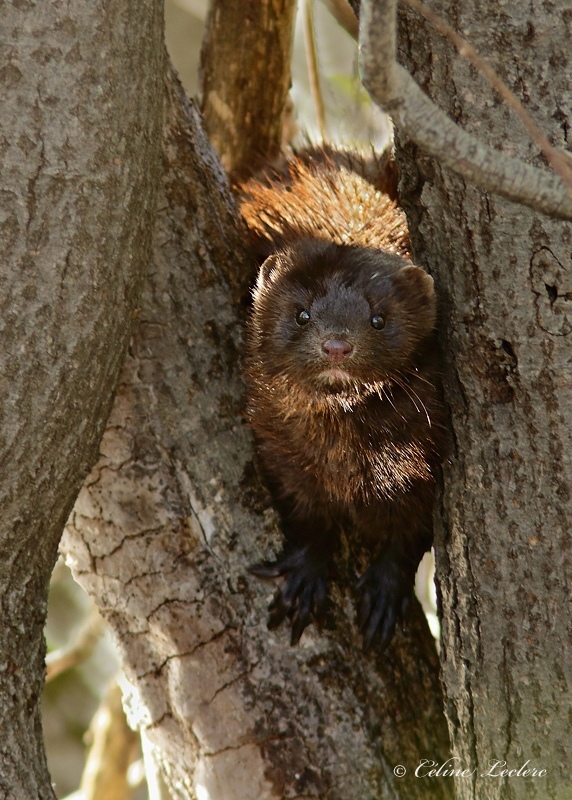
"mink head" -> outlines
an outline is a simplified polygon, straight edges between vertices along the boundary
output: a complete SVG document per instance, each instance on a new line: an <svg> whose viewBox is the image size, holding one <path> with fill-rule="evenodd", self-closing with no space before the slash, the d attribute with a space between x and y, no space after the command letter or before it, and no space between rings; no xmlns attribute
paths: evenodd
<svg viewBox="0 0 572 800"><path fill-rule="evenodd" d="M412 368L435 326L436 306L432 277L400 256L374 249L309 240L279 251L269 257L262 265L255 290L250 355L268 377L280 375L310 391L332 393L354 391L388 381L404 369Z"/></svg>

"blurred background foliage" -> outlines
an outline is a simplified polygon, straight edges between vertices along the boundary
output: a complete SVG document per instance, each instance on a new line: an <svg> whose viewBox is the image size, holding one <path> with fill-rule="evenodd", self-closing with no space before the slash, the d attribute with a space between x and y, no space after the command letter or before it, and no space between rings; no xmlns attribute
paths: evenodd
<svg viewBox="0 0 572 800"><path fill-rule="evenodd" d="M46 630L48 678L43 699L43 720L48 761L57 797L72 800L144 800L148 795L139 739L126 728L117 681L121 681L119 660L110 635L89 598L75 582L61 559L53 573ZM349 147L381 150L389 140L390 128L386 117L372 105L360 84L357 71L357 50L355 40L338 25L328 9L331 0L312 3L318 72L324 112L322 125L318 123L315 98L310 89L304 15L307 0L303 0L298 15L293 57L291 94L297 133L293 143L320 142L322 131L327 141ZM194 98L198 92L198 66L203 29L209 0L166 0L166 37L169 54L189 95ZM428 613L433 630L437 631L431 559L424 561L418 581L418 593Z"/></svg>

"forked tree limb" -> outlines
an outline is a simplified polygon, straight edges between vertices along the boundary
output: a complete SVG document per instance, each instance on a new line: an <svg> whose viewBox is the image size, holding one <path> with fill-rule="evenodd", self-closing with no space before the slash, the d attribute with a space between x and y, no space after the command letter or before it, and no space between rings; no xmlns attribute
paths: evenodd
<svg viewBox="0 0 572 800"><path fill-rule="evenodd" d="M480 56L472 45L455 31L451 26L424 3L419 0L405 0L406 3L424 17L434 28L454 45L461 56L467 58L474 67L480 72L518 117L532 139L543 153L548 163L556 173L560 175L570 192L572 192L572 157L552 145L544 133L524 107L519 100L487 62Z"/></svg>
<svg viewBox="0 0 572 800"><path fill-rule="evenodd" d="M360 11L360 70L363 83L374 101L390 115L396 127L430 155L479 187L558 218L572 219L572 198L564 182L559 176L545 172L487 146L461 128L433 103L396 59L396 12L397 0L362 0Z"/></svg>

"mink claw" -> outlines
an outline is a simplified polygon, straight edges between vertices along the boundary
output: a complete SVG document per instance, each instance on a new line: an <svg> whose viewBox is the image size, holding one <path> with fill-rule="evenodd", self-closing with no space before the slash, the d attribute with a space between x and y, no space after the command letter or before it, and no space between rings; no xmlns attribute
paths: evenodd
<svg viewBox="0 0 572 800"><path fill-rule="evenodd" d="M386 598L379 598L371 614L366 618L364 623L360 626L363 636L363 645L365 652L370 649L374 639L377 637L378 641L378 648L380 652L384 652L390 644L394 634L398 618L398 614L395 610L395 606Z"/></svg>
<svg viewBox="0 0 572 800"><path fill-rule="evenodd" d="M278 561L274 562L270 562L268 561L249 565L247 569L253 575L264 580L272 580L281 576L283 572Z"/></svg>
<svg viewBox="0 0 572 800"><path fill-rule="evenodd" d="M387 649L393 637L398 620L404 616L410 600L412 585L404 571L393 560L385 560L370 566L359 581L356 588L362 593L358 611L358 625L363 636L364 650L369 650L374 640L378 640L378 648L382 653Z"/></svg>
<svg viewBox="0 0 572 800"><path fill-rule="evenodd" d="M274 630L279 627L282 622L289 616L290 608L282 601L282 594L279 592L269 606L269 616L267 626L269 630Z"/></svg>
<svg viewBox="0 0 572 800"><path fill-rule="evenodd" d="M312 622L312 615L308 607L306 605L303 607L298 607L293 617L291 631L291 635L290 642L291 646L295 646L299 641L304 630Z"/></svg>
<svg viewBox="0 0 572 800"><path fill-rule="evenodd" d="M314 559L306 548L286 554L274 562L267 562L249 567L249 571L256 576L266 580L271 579L282 578L282 584L270 605L268 627L272 631L288 618L291 620L291 645L297 644L305 628L314 621L320 628L324 620L327 604L327 595L326 582L324 574L325 566L322 562Z"/></svg>

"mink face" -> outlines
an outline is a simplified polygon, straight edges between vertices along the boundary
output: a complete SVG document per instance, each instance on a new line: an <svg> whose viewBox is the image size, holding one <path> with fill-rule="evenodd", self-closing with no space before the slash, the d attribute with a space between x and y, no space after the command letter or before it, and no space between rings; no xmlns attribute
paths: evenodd
<svg viewBox="0 0 572 800"><path fill-rule="evenodd" d="M296 643L309 622L323 620L327 602L327 579L331 557L342 529L371 552L371 564L359 581L358 621L367 647L376 637L384 648L390 642L397 621L411 594L417 565L432 541L432 509L434 486L444 448L444 412L436 377L435 300L432 278L407 259L402 213L354 174L318 161L312 168L295 161L289 166L287 189L278 182L247 184L242 210L264 260L253 293L253 309L248 328L248 416L255 435L259 459L284 531L284 547L276 559L250 568L256 576L282 581L271 608L269 627L275 627L288 618L292 624L291 642Z"/></svg>
<svg viewBox="0 0 572 800"><path fill-rule="evenodd" d="M305 242L269 257L262 267L254 295L253 346L262 369L269 375L280 375L309 392L348 395L370 393L409 367L416 354L433 331L435 320L435 302L432 279L426 273L400 257L372 249L315 241Z"/></svg>

